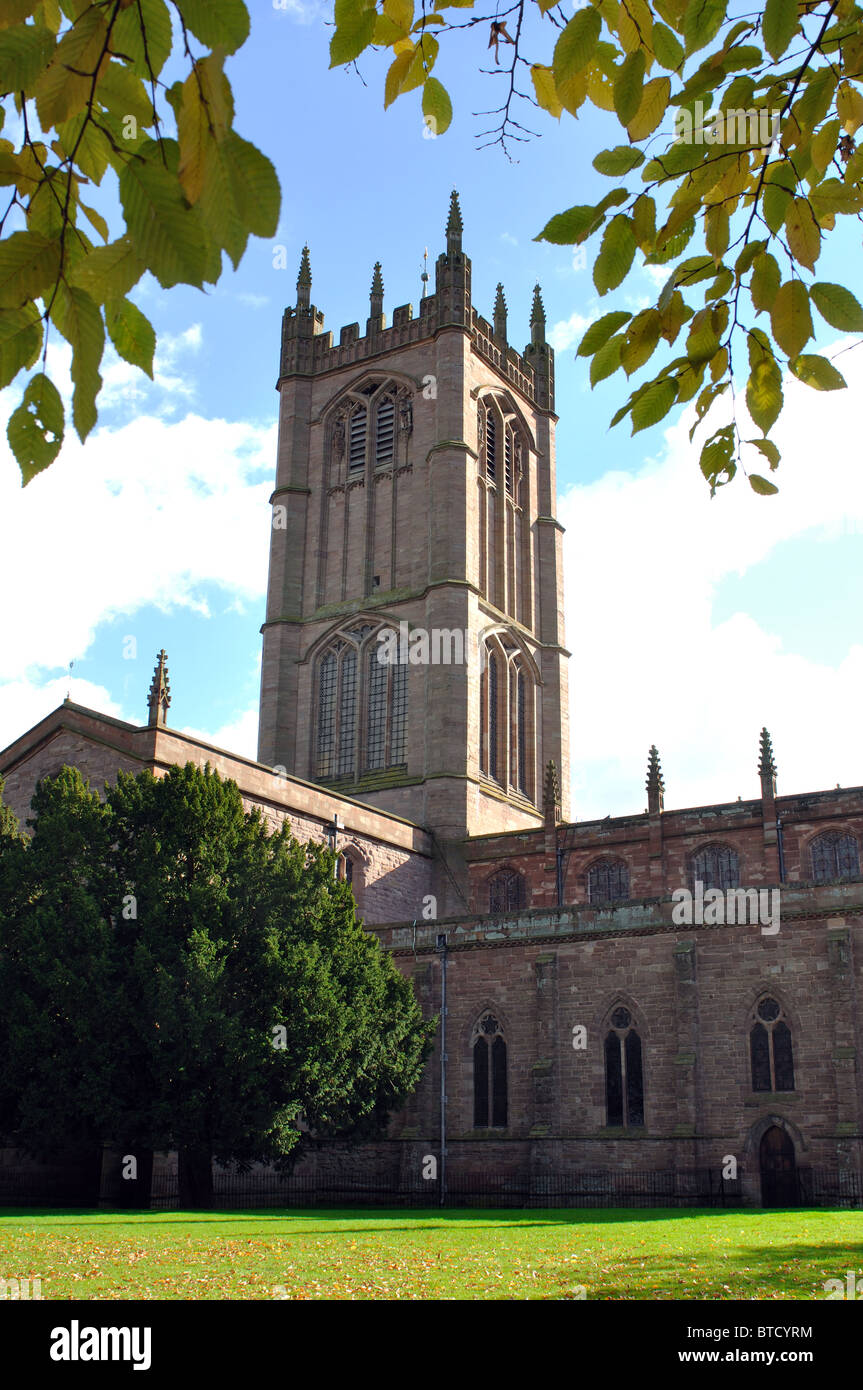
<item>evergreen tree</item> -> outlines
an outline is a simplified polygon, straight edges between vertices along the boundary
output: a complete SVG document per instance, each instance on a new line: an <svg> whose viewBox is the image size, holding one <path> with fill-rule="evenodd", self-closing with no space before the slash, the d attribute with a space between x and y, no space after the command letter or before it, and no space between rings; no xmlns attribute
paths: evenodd
<svg viewBox="0 0 863 1390"><path fill-rule="evenodd" d="M147 1150L179 1150L182 1205L206 1205L211 1197L211 1162L291 1162L305 1133L360 1134L379 1124L418 1084L434 1024L424 1023L411 987L357 919L350 887L335 880L333 852L316 845L299 845L286 829L270 831L258 811L245 812L237 785L187 763L161 777L121 774L103 806L68 768L36 794L32 844L26 853L28 895L4 936L14 940L14 968L0 977L0 1008L10 1007L19 1042L13 1067L21 1137L32 1148L95 1136L146 1163ZM51 1064L29 1056L22 1029L35 1024ZM18 1004L8 994L14 976Z"/></svg>

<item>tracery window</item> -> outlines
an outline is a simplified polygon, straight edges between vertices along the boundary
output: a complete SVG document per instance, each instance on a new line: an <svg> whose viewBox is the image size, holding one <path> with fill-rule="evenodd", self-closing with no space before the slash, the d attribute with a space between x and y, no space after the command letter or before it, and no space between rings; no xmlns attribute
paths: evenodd
<svg viewBox="0 0 863 1390"><path fill-rule="evenodd" d="M773 997L765 997L759 1000L753 1013L750 1030L750 1052L752 1088L755 1092L794 1091L794 1076L792 1034L783 1008Z"/></svg>
<svg viewBox="0 0 863 1390"><path fill-rule="evenodd" d="M512 640L504 636L491 639L486 642L484 666L479 685L480 703L480 733L479 768L501 786L533 799L535 778L534 755L535 685L530 671Z"/></svg>
<svg viewBox="0 0 863 1390"><path fill-rule="evenodd" d="M406 755L407 711L407 668L396 661L379 661L379 654L383 649L378 634L382 631L369 624L338 634L319 657L316 684L318 702L313 776L321 780L357 778L365 771L376 771L403 765Z"/></svg>
<svg viewBox="0 0 863 1390"><path fill-rule="evenodd" d="M331 424L331 447L335 470L332 482L344 481L342 460L347 451L347 474L349 479L362 477L370 460L377 469L393 466L398 454L398 440L412 433L412 412L408 390L391 381L375 380L354 388L338 407Z"/></svg>
<svg viewBox="0 0 863 1390"><path fill-rule="evenodd" d="M493 1014L486 1012L478 1021L474 1028L471 1043L473 1062L474 1096L474 1128L505 1128L507 1124L508 1099L507 1094L507 1048L503 1030L499 1022Z"/></svg>
<svg viewBox="0 0 863 1390"><path fill-rule="evenodd" d="M489 880L489 913L496 914L517 910L525 906L526 894L524 875L517 871L505 869L497 872Z"/></svg>
<svg viewBox="0 0 863 1390"><path fill-rule="evenodd" d="M630 896L628 865L622 860L600 859L590 866L587 877L588 900L592 903L607 903L625 900Z"/></svg>
<svg viewBox="0 0 863 1390"><path fill-rule="evenodd" d="M720 845L710 845L695 853L690 862L690 887L693 891L696 882L701 882L705 890L713 888L722 890L739 887L740 881L739 856L733 848Z"/></svg>
<svg viewBox="0 0 863 1390"><path fill-rule="evenodd" d="M500 609L521 620L528 619L529 572L531 567L529 529L522 514L523 469L527 451L523 428L509 399L502 394L482 398L478 404L478 482L480 486L479 515L479 579L481 591Z"/></svg>
<svg viewBox="0 0 863 1390"><path fill-rule="evenodd" d="M630 1010L623 1006L618 1006L611 1012L609 1029L606 1035L604 1049L605 1061L606 1109L607 1124L611 1127L641 1127L644 1123L644 1098L642 1052L642 1044Z"/></svg>
<svg viewBox="0 0 863 1390"><path fill-rule="evenodd" d="M817 836L810 844L811 877L817 882L824 882L849 877L859 876L860 872L858 843L856 837L849 833L843 834L838 831L828 831Z"/></svg>

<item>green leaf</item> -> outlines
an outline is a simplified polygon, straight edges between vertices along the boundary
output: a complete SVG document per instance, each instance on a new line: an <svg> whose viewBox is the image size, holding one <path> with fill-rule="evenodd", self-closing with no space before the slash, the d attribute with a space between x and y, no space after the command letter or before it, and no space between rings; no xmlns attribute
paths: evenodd
<svg viewBox="0 0 863 1390"><path fill-rule="evenodd" d="M60 122L65 121L86 107L92 86L92 76L102 56L108 32L102 9L93 4L83 12L72 28L66 30L56 47L50 63L41 74L32 89L41 126L46 131Z"/></svg>
<svg viewBox="0 0 863 1390"><path fill-rule="evenodd" d="M786 216L786 232L790 251L799 263L813 271L821 249L821 232L806 198L795 197L789 207Z"/></svg>
<svg viewBox="0 0 863 1390"><path fill-rule="evenodd" d="M726 12L726 0L689 0L685 15L683 30L687 55L695 52L709 44L716 34L724 21Z"/></svg>
<svg viewBox="0 0 863 1390"><path fill-rule="evenodd" d="M0 91L8 93L30 88L50 60L55 47L55 37L44 25L24 24L0 30Z"/></svg>
<svg viewBox="0 0 863 1390"><path fill-rule="evenodd" d="M612 149L603 151L594 158L593 166L598 172L613 177L619 177L629 172L640 165L644 159L642 152L629 146L617 146Z"/></svg>
<svg viewBox="0 0 863 1390"><path fill-rule="evenodd" d="M641 103L645 66L645 54L643 49L638 48L625 59L614 81L614 109L622 125L627 126L636 114Z"/></svg>
<svg viewBox="0 0 863 1390"><path fill-rule="evenodd" d="M73 284L86 291L96 303L123 296L137 283L144 271L144 264L136 252L129 237L125 236L112 243L94 249L76 265L69 278Z"/></svg>
<svg viewBox="0 0 863 1390"><path fill-rule="evenodd" d="M533 63L531 67L531 75L538 104L556 118L561 116L563 107L557 91L553 70L549 66Z"/></svg>
<svg viewBox="0 0 863 1390"><path fill-rule="evenodd" d="M104 328L101 314L97 305L85 291L75 286L70 287L60 282L50 317L73 349L71 373L74 386L73 399L73 417L76 430L83 443L97 419L96 398L102 383L98 369L104 349Z"/></svg>
<svg viewBox="0 0 863 1390"><path fill-rule="evenodd" d="M245 41L249 34L250 24L248 11L243 0L174 0L184 21L195 37L210 48L222 48L229 54L235 52Z"/></svg>
<svg viewBox="0 0 863 1390"><path fill-rule="evenodd" d="M205 149L204 186L198 206L205 226L219 246L224 247L236 268L244 251L249 235L273 236L278 225L281 197L277 176L271 162L252 145L232 132L220 142L210 141Z"/></svg>
<svg viewBox="0 0 863 1390"><path fill-rule="evenodd" d="M348 9L343 7L340 19L330 42L330 68L347 64L355 60L372 42L377 15L373 5L371 8L352 7Z"/></svg>
<svg viewBox="0 0 863 1390"><path fill-rule="evenodd" d="M427 127L436 135L443 134L448 128L452 120L452 103L446 90L436 78L430 76L424 84L422 102L422 108Z"/></svg>
<svg viewBox="0 0 863 1390"><path fill-rule="evenodd" d="M135 0L134 4L118 12L112 31L112 50L116 53L121 53L130 60L131 69L138 76L148 80L151 71L157 78L169 56L173 45L173 34L170 12L164 0ZM146 45L142 33L141 18L146 36Z"/></svg>
<svg viewBox="0 0 863 1390"><path fill-rule="evenodd" d="M800 355L789 364L794 375L801 381L817 390L828 391L846 388L847 384L845 379L829 360L821 356L813 355Z"/></svg>
<svg viewBox="0 0 863 1390"><path fill-rule="evenodd" d="M762 35L765 47L775 62L784 54L798 26L798 7L797 0L766 0L762 23Z"/></svg>
<svg viewBox="0 0 863 1390"><path fill-rule="evenodd" d="M756 426L761 429L763 434L767 434L781 411L783 400L781 373L777 363L772 357L765 355L752 366L746 390L746 400L749 411Z"/></svg>
<svg viewBox="0 0 863 1390"><path fill-rule="evenodd" d="M120 174L119 190L129 236L138 255L165 289L181 282L202 287L207 261L207 249L201 234L201 224L193 209L188 207L177 175L163 165L159 143L149 140L142 148L141 157L130 160ZM163 146L171 146L175 142L163 141Z"/></svg>
<svg viewBox="0 0 863 1390"><path fill-rule="evenodd" d="M711 495L715 494L716 488L730 482L736 472L734 426L728 425L716 431L712 437L702 447L699 463L700 468L705 478L711 485ZM724 474L724 484L721 480Z"/></svg>
<svg viewBox="0 0 863 1390"><path fill-rule="evenodd" d="M655 130L662 120L667 110L670 94L670 79L662 75L644 85L636 114L627 124L627 130L630 140L639 141L644 139Z"/></svg>
<svg viewBox="0 0 863 1390"><path fill-rule="evenodd" d="M399 54L389 67L385 81L385 95L384 105L387 109L400 93L404 82L411 67L414 56L413 50L409 50Z"/></svg>
<svg viewBox="0 0 863 1390"><path fill-rule="evenodd" d="M600 295L604 295L608 290L618 288L630 270L636 249L636 243L630 220L625 215L616 215L608 225L603 237L599 254L595 263L593 274L594 283Z"/></svg>
<svg viewBox="0 0 863 1390"><path fill-rule="evenodd" d="M97 90L97 100L122 122L128 114L134 116L139 125L146 128L153 124L154 116L153 105L142 80L138 77L124 64L114 61L107 66L100 79Z"/></svg>
<svg viewBox="0 0 863 1390"><path fill-rule="evenodd" d="M553 244L566 245L579 243L601 222L601 215L594 206L578 205L552 217L543 230L534 240L539 241L547 241Z"/></svg>
<svg viewBox="0 0 863 1390"><path fill-rule="evenodd" d="M42 373L37 373L28 384L20 406L12 413L7 426L7 436L11 450L21 470L25 487L35 475L53 462L62 447L64 432L64 411L61 397L50 379Z"/></svg>
<svg viewBox="0 0 863 1390"><path fill-rule="evenodd" d="M848 185L837 179L831 178L823 181L811 190L810 201L815 214L820 220L828 216L838 214L856 214L863 206L863 190Z"/></svg>
<svg viewBox="0 0 863 1390"><path fill-rule="evenodd" d="M110 338L118 354L126 361L140 368L152 379L153 375L153 360L156 343L155 331L147 318L133 302L125 298L107 301L105 308L106 324Z"/></svg>
<svg viewBox="0 0 863 1390"><path fill-rule="evenodd" d="M3 7L0 13L0 30L21 23L31 15L37 7L39 0L3 0Z"/></svg>
<svg viewBox="0 0 863 1390"><path fill-rule="evenodd" d="M43 334L41 317L35 304L29 303L22 308L0 311L0 390L9 385L22 367L29 367L33 365L42 346Z"/></svg>
<svg viewBox="0 0 863 1390"><path fill-rule="evenodd" d="M770 310L779 288L781 278L778 263L771 253L762 251L755 258L750 285L750 292L753 304L758 312Z"/></svg>
<svg viewBox="0 0 863 1390"><path fill-rule="evenodd" d="M771 470L774 470L779 464L781 457L780 451L774 442L766 439L754 439L745 441L752 445L768 460Z"/></svg>
<svg viewBox="0 0 863 1390"><path fill-rule="evenodd" d="M800 280L789 280L780 286L770 310L771 326L774 338L790 359L796 357L813 333L807 288Z"/></svg>
<svg viewBox="0 0 863 1390"><path fill-rule="evenodd" d="M624 311L613 311L590 325L586 331L577 349L577 356L591 356L608 341L611 335L631 319L631 313Z"/></svg>
<svg viewBox="0 0 863 1390"><path fill-rule="evenodd" d="M669 71L677 71L681 66L685 56L683 47L672 30L661 23L655 21L652 32L654 53L661 66Z"/></svg>
<svg viewBox="0 0 863 1390"><path fill-rule="evenodd" d="M558 38L555 46L552 63L555 78L558 84L564 83L583 70L595 54L601 30L601 18L597 10L589 7L577 11Z"/></svg>
<svg viewBox="0 0 863 1390"><path fill-rule="evenodd" d="M762 476L757 474L749 474L749 481L750 485L755 492L760 495L770 495L778 493L778 487Z"/></svg>
<svg viewBox="0 0 863 1390"><path fill-rule="evenodd" d="M843 286L827 282L816 282L810 286L810 297L820 315L833 327L842 331L863 332L863 309L853 293Z"/></svg>
<svg viewBox="0 0 863 1390"><path fill-rule="evenodd" d="M632 407L633 434L653 425L666 416L677 398L678 389L677 383L668 378L660 378L649 385L639 396Z"/></svg>
<svg viewBox="0 0 863 1390"><path fill-rule="evenodd" d="M621 365L628 376L646 363L653 353L658 343L663 320L656 308L647 308L639 313L631 322L626 332L624 344L621 351Z"/></svg>
<svg viewBox="0 0 863 1390"><path fill-rule="evenodd" d="M42 296L56 283L60 269L60 241L47 239L36 232L18 231L0 241L0 308L14 308L23 306L27 301Z"/></svg>
<svg viewBox="0 0 863 1390"><path fill-rule="evenodd" d="M617 370L620 364L620 354L624 339L622 334L618 334L609 340L595 353L590 366L590 376L591 388Z"/></svg>

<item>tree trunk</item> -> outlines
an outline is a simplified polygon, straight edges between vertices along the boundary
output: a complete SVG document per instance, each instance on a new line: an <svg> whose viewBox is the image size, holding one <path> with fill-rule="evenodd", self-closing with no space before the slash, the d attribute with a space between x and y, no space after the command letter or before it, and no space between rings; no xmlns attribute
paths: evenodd
<svg viewBox="0 0 863 1390"><path fill-rule="evenodd" d="M153 1152L134 1145L114 1143L105 1147L102 1168L100 1205L113 1208L149 1209L151 1200L153 1161Z"/></svg>
<svg viewBox="0 0 863 1390"><path fill-rule="evenodd" d="M212 1158L208 1150L185 1148L178 1151L178 1180L180 1209L207 1209L212 1206L213 1194Z"/></svg>

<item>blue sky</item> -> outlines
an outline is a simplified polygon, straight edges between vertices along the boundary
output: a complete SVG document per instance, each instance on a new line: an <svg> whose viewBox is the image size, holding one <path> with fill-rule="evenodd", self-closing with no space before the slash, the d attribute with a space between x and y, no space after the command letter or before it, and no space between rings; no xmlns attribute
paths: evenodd
<svg viewBox="0 0 863 1390"><path fill-rule="evenodd" d="M275 161L283 189L282 218L274 242L252 241L243 263L207 294L183 287L165 293L148 277L134 294L160 334L155 384L109 356L98 428L84 449L72 438L57 463L23 492L4 439L0 445L0 488L7 572L17 579L0 622L0 747L62 701L73 660L72 698L135 722L142 722L155 651L167 648L174 696L171 722L253 755L269 521L267 504L275 463L276 374L282 309L293 297L302 242L311 245L314 300L332 329L366 316L373 263L382 261L387 309L419 300L422 253L439 254L450 188L460 191L476 306L490 318L497 280L506 286L511 343L526 343L532 286L540 280L557 358L559 512L566 526L567 637L572 652L573 800L579 818L641 811L647 746L659 744L671 807L755 795L758 730L765 722L774 734L782 791L863 783L863 751L857 732L863 670L860 545L863 508L859 414L863 353L849 349L838 361L852 390L823 396L792 383L777 438L783 448L779 498L758 500L743 481L711 502L688 438L689 419L673 414L659 428L630 437L627 425L606 429L625 386L616 376L590 392L585 364L573 352L587 322L614 307L641 308L656 297L656 275L641 271L603 301L569 250L532 241L550 215L574 203L595 201L611 185L589 165L595 150L620 141L615 120L596 113L558 123L525 107L519 117L543 134L506 158L499 148L477 149L477 135L490 121L470 113L499 104L502 79L473 76L490 58L481 34L446 44L438 73L453 95L456 118L444 137L425 139L418 92L383 110L384 55L369 55L356 72L328 71L326 8L296 1L290 11L252 0L252 37L229 65L240 129ZM849 219L817 266L819 280L844 280L861 295L859 227ZM819 342L832 353L849 344L828 329ZM20 398L17 384L2 395L7 415ZM61 347L53 357L60 378L68 367Z"/></svg>

